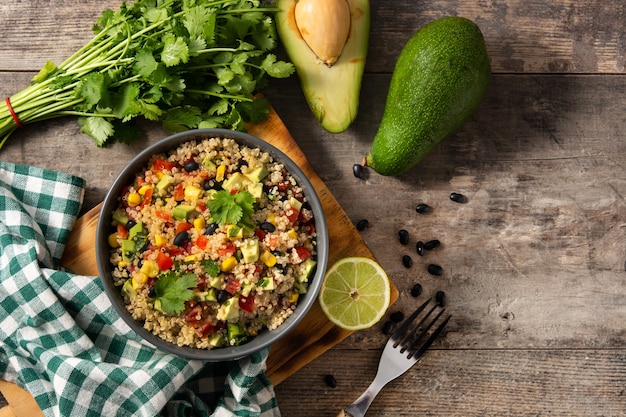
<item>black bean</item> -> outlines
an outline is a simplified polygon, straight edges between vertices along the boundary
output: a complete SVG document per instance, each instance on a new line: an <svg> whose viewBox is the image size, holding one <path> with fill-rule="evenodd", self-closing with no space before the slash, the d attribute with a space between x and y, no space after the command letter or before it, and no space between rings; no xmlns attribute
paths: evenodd
<svg viewBox="0 0 626 417"><path fill-rule="evenodd" d="M369 225L369 221L366 219L361 219L363 220L359 220L356 225L357 230L362 231L366 229Z"/></svg>
<svg viewBox="0 0 626 417"><path fill-rule="evenodd" d="M217 302L221 304L228 300L231 296L227 291L219 289L216 293L216 298Z"/></svg>
<svg viewBox="0 0 626 417"><path fill-rule="evenodd" d="M427 269L430 274L438 276L443 274L443 269L441 266L434 264L430 264Z"/></svg>
<svg viewBox="0 0 626 417"><path fill-rule="evenodd" d="M412 258L408 255L404 255L402 259L402 261L403 265L407 268L409 268L412 266L413 262Z"/></svg>
<svg viewBox="0 0 626 417"><path fill-rule="evenodd" d="M404 320L404 313L401 311L396 311L390 315L390 318L392 322L397 323L402 322L400 321Z"/></svg>
<svg viewBox="0 0 626 417"><path fill-rule="evenodd" d="M418 297L422 292L422 288L421 284L417 283L415 283L412 288L411 291L411 295L414 297Z"/></svg>
<svg viewBox="0 0 626 417"><path fill-rule="evenodd" d="M428 241L424 245L424 249L427 250L432 250L440 246L440 241L436 239Z"/></svg>
<svg viewBox="0 0 626 417"><path fill-rule="evenodd" d="M466 199L464 195L459 193L454 192L450 194L450 199L455 202L459 203L463 203L467 200Z"/></svg>
<svg viewBox="0 0 626 417"><path fill-rule="evenodd" d="M212 178L204 181L203 185L203 189L206 191L213 189L220 189L222 185L222 182L215 180L217 179Z"/></svg>
<svg viewBox="0 0 626 417"><path fill-rule="evenodd" d="M198 170L199 166L199 165L195 160L191 160L191 161L186 162L183 167L184 171L186 172L190 172Z"/></svg>
<svg viewBox="0 0 626 417"><path fill-rule="evenodd" d="M264 222L259 225L259 227L260 229L269 233L275 232L276 228L272 223L268 222Z"/></svg>
<svg viewBox="0 0 626 417"><path fill-rule="evenodd" d="M129 230L134 226L138 223L137 222L133 220L128 220L125 226L126 229Z"/></svg>
<svg viewBox="0 0 626 417"><path fill-rule="evenodd" d="M151 298L155 298L157 295L156 288L155 286L151 286L148 291L148 297Z"/></svg>
<svg viewBox="0 0 626 417"><path fill-rule="evenodd" d="M388 321L383 325L382 332L383 334L388 335L392 333L394 328L394 324L392 321Z"/></svg>
<svg viewBox="0 0 626 417"><path fill-rule="evenodd" d="M444 291L437 291L435 295L435 301L439 306L444 307L446 304L446 295Z"/></svg>
<svg viewBox="0 0 626 417"><path fill-rule="evenodd" d="M406 230L405 229L401 229L398 233L399 240L402 245L405 245L409 243L409 232Z"/></svg>
<svg viewBox="0 0 626 417"><path fill-rule="evenodd" d="M353 167L353 175L358 178L362 178L363 176L363 166L360 164L354 164Z"/></svg>
<svg viewBox="0 0 626 417"><path fill-rule="evenodd" d="M424 255L425 247L424 243L422 241L418 241L416 244L416 250L418 254L418 255L422 256Z"/></svg>
<svg viewBox="0 0 626 417"><path fill-rule="evenodd" d="M416 212L421 214L429 212L431 209L432 208L428 205L424 203L420 203L415 207Z"/></svg>
<svg viewBox="0 0 626 417"><path fill-rule="evenodd" d="M213 222L215 223L210 223L210 224L206 226L205 233L205 235L210 235L214 234L219 227L218 223Z"/></svg>
<svg viewBox="0 0 626 417"><path fill-rule="evenodd" d="M174 241L174 245L179 246L179 247L184 245L188 240L189 239L189 235L187 231L181 231L175 236Z"/></svg>
<svg viewBox="0 0 626 417"><path fill-rule="evenodd" d="M324 377L325 382L329 387L334 388L337 386L337 382L334 376L330 374L329 374Z"/></svg>

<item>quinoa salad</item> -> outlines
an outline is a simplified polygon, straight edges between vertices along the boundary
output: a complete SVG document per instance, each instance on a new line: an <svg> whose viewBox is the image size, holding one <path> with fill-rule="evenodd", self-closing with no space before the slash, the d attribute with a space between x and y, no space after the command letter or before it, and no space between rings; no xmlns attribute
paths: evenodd
<svg viewBox="0 0 626 417"><path fill-rule="evenodd" d="M114 284L121 289L127 311L150 332L173 344L203 349L210 349L241 344L265 329L276 329L294 312L300 295L305 293L316 266L316 233L313 213L301 187L283 164L274 161L270 153L241 144L230 138L203 138L186 142L166 154L154 155L149 162L124 189L112 214L112 229L108 239Z"/></svg>

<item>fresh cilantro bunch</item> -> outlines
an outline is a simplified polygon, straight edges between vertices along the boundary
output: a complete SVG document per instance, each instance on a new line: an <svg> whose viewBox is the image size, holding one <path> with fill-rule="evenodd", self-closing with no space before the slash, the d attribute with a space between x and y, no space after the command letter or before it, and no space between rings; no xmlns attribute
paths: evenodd
<svg viewBox="0 0 626 417"><path fill-rule="evenodd" d="M220 224L230 224L239 226L250 230L254 227L250 220L250 218L254 212L254 206L255 199L251 193L245 190L232 194L226 190L220 190L215 193L212 199L207 201L207 206L214 220Z"/></svg>
<svg viewBox="0 0 626 417"><path fill-rule="evenodd" d="M123 2L118 11L105 10L94 26L95 35L92 40L58 66L51 62L46 63L29 86L0 105L0 148L18 126L55 117L76 116L83 132L91 136L99 147L117 141L129 144L139 136L139 130L131 123L140 118L162 122L164 129L174 132L195 128L218 127L245 130L244 122L255 123L266 119L269 103L256 95L268 83L268 77L281 78L290 76L294 70L292 63L280 61L270 51L276 47L277 39L273 14L276 9L262 5L260 0L137 0L132 3Z"/></svg>
<svg viewBox="0 0 626 417"><path fill-rule="evenodd" d="M173 272L160 276L155 285L155 294L156 292L155 302L160 303L160 309L165 313L171 315L176 315L181 313L185 307L185 302L193 298L194 294L192 289L197 286L197 277L193 274L189 274L179 275Z"/></svg>

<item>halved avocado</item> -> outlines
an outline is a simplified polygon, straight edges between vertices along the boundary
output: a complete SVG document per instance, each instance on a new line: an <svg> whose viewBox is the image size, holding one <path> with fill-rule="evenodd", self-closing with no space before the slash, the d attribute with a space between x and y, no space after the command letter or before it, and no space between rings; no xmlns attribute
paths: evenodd
<svg viewBox="0 0 626 417"><path fill-rule="evenodd" d="M302 37L295 18L295 11L297 0L277 0L276 5L279 10L275 17L279 36L289 57L296 69L304 95L311 110L322 127L333 134L345 131L357 117L362 79L368 48L370 25L370 13L369 0L346 0L350 9L350 28L347 40L337 61L331 66L325 65L314 53Z"/></svg>

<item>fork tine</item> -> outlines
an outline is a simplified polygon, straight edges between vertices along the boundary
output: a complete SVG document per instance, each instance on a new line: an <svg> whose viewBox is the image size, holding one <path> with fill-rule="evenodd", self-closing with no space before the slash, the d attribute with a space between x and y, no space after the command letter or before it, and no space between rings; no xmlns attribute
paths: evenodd
<svg viewBox="0 0 626 417"><path fill-rule="evenodd" d="M415 342L411 345L410 350L408 357L409 359L413 357L415 360L419 359L424 352L428 349L433 342L438 336L451 318L450 313L430 335L428 339L415 351L412 350L415 349ZM429 329L437 321L444 311L443 309L435 318L428 327Z"/></svg>
<svg viewBox="0 0 626 417"><path fill-rule="evenodd" d="M413 323L416 319L426 308L433 299L428 299L409 316L392 335L393 344L393 348L399 348L400 353L408 352L407 359L414 358L415 361L426 351L441 332L449 320L452 315L448 315L438 326L432 333L431 330L439 320L445 311L444 307L430 320L431 316L439 306L436 304L432 307L414 324Z"/></svg>
<svg viewBox="0 0 626 417"><path fill-rule="evenodd" d="M428 300L415 310L400 326L392 335L390 339L394 340L394 347L397 347L400 343L404 341L404 339L398 340L406 331L418 315L421 313L431 300L432 299L428 299Z"/></svg>

